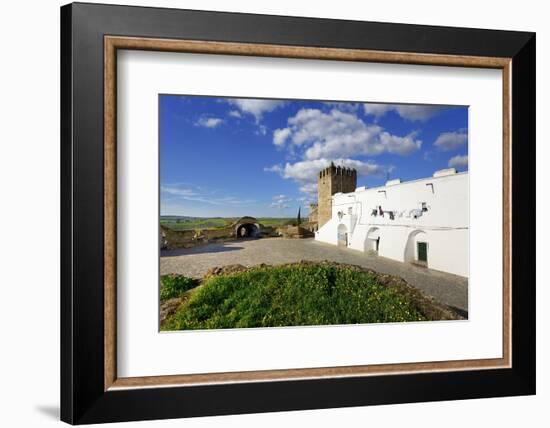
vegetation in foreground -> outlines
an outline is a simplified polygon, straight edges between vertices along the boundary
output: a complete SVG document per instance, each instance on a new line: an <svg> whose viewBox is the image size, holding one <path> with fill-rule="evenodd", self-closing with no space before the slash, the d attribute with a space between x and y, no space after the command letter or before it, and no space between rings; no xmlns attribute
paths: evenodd
<svg viewBox="0 0 550 428"><path fill-rule="evenodd" d="M180 275L165 275L161 277L160 290L160 300L163 301L181 296L185 292L189 290L198 286L199 284L198 280Z"/></svg>
<svg viewBox="0 0 550 428"><path fill-rule="evenodd" d="M443 309L398 278L382 285L376 273L347 265L299 263L275 267L263 266L247 269L241 272L213 276L203 279L201 286L186 292L181 304L162 324L161 330L206 329L349 324L416 321L443 319L453 319L454 315Z"/></svg>

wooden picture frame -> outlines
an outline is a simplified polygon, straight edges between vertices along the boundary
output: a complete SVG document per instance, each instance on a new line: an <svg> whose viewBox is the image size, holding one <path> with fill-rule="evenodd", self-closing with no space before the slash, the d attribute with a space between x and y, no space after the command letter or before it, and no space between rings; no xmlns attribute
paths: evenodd
<svg viewBox="0 0 550 428"><path fill-rule="evenodd" d="M535 393L535 221L535 34L529 33L315 19L86 4L71 4L61 8L62 194L61 395L61 419L73 424L380 404L530 394ZM352 61L454 66L501 69L503 74L503 343L502 359L489 359L209 374L119 378L116 369L116 49L122 49Z"/></svg>

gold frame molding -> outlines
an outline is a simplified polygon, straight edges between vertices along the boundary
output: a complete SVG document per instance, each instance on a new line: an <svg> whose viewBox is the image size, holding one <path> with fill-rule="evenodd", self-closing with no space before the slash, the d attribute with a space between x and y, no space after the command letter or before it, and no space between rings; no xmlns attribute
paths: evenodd
<svg viewBox="0 0 550 428"><path fill-rule="evenodd" d="M511 145L511 58L427 54L293 46L145 38L105 36L104 41L104 390L134 388L226 383L364 376L373 375L507 368L511 367L511 273L511 188L512 180ZM502 69L503 84L503 279L503 321L502 325L503 343L502 358L372 365L217 373L117 378L116 355L116 192L117 187L116 152L116 115L117 49L271 57L427 65Z"/></svg>

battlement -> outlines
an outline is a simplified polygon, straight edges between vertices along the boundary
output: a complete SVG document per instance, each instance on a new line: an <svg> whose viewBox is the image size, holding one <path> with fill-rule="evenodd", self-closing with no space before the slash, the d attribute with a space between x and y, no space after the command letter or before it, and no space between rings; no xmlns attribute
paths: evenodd
<svg viewBox="0 0 550 428"><path fill-rule="evenodd" d="M319 178L322 178L326 176L336 176L334 175L342 176L357 177L357 173L356 169L350 168L343 166L335 166L332 161L330 166L324 169L319 172Z"/></svg>

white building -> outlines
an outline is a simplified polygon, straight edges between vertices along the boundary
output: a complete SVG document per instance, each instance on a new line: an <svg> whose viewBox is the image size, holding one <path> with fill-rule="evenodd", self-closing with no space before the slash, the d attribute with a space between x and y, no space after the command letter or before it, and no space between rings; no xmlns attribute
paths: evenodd
<svg viewBox="0 0 550 428"><path fill-rule="evenodd" d="M416 263L434 269L467 277L468 271L469 208L468 203L468 172L459 173L453 168L436 172L433 177L401 183L399 179L388 181L384 187L370 188L361 187L350 193L336 193L332 195L332 217L325 223L321 225L316 233L316 240L365 252L372 251L383 257L407 263Z"/></svg>

